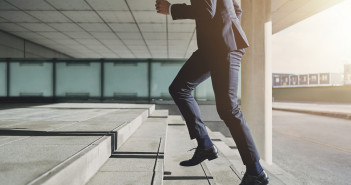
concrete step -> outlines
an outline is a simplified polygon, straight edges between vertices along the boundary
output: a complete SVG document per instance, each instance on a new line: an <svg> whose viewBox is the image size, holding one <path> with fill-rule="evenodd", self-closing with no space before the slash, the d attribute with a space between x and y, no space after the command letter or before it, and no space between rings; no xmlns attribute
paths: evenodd
<svg viewBox="0 0 351 185"><path fill-rule="evenodd" d="M84 184L92 177L111 155L113 151L121 146L149 115L154 109L154 107L133 109L129 104L128 109L119 106L116 108L110 105L104 108L102 104L98 107L102 109L90 108L94 105L73 105L75 109L70 109L68 103L58 109L54 106L1 110L0 113L5 116L0 117L0 126L0 180L1 184L21 185L26 184ZM21 112L31 112L31 115L37 115L32 109L39 111L43 109L51 109L42 112L41 119L37 116L36 120L32 120L33 116L21 116ZM85 119L77 119L73 121L67 121L67 117L73 118L81 115ZM66 115L61 119L66 121L60 121L59 116L52 116L56 114L61 116ZM56 120L50 120L54 117ZM7 124L10 120L11 124Z"/></svg>
<svg viewBox="0 0 351 185"><path fill-rule="evenodd" d="M154 111L150 116L152 118L168 118L169 111L167 110L156 110L158 111Z"/></svg>
<svg viewBox="0 0 351 185"><path fill-rule="evenodd" d="M211 131L209 134L210 138L214 141L222 141L231 148L234 149L238 148L236 146L236 144L233 139L233 138L226 137L220 132L215 131Z"/></svg>
<svg viewBox="0 0 351 185"><path fill-rule="evenodd" d="M168 121L167 136L166 143L167 143L165 151L165 172L163 184L166 185L190 185L214 184L213 178L204 162L199 165L191 167L183 167L178 164L182 161L190 159L195 151L188 151L196 146L194 142L190 140L187 128L183 119L179 116L169 116Z"/></svg>
<svg viewBox="0 0 351 185"><path fill-rule="evenodd" d="M207 129L208 133L213 142L218 149L219 151L219 158L215 160L211 161L207 161L205 162L214 178L214 182L215 181L217 185L226 185L239 184L241 181L242 176L241 174L233 164L233 161L235 161L237 165L238 163L237 161L241 160L238 156L234 155L234 152L228 146L224 141L225 138L221 133L217 132L212 132L208 127Z"/></svg>
<svg viewBox="0 0 351 185"><path fill-rule="evenodd" d="M217 161L215 159L213 163L207 164L211 172L214 176L214 178L217 184L232 184L229 179L225 181L225 177L222 177L222 174L233 172L238 179L241 180L247 168L243 164L239 153L237 148L231 147L232 143L228 142L229 141L225 142L225 138L223 138L223 135L211 131L208 127L207 129L209 134L213 142L217 147L220 152L220 157L224 158ZM269 184L276 185L282 185L299 184L295 177L285 171L275 164L270 165L261 160L260 162L262 166L265 170L269 176L270 180ZM215 166L215 163L219 163L223 161L222 167ZM229 171L227 167L229 163L230 167ZM233 138L227 138L232 139Z"/></svg>
<svg viewBox="0 0 351 185"><path fill-rule="evenodd" d="M241 180L241 177L233 167L231 163L219 149L219 158L216 159L211 161L204 161L209 170L213 177L214 181L216 185L225 185L240 184Z"/></svg>
<svg viewBox="0 0 351 185"><path fill-rule="evenodd" d="M113 153L104 165L100 169L96 175L86 184L91 185L103 185L107 184L114 185L126 185L124 184L143 185L149 184L154 185L162 185L163 177L164 157L167 123L167 118L154 117L150 116L140 127L117 151ZM163 113L164 111L157 110L154 112L158 115Z"/></svg>

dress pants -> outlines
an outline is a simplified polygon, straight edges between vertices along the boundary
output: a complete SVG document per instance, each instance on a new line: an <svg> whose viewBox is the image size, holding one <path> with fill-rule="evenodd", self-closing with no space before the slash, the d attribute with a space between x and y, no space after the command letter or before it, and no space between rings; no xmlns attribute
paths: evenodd
<svg viewBox="0 0 351 185"><path fill-rule="evenodd" d="M212 83L215 95L216 104L216 108L219 115L229 129L238 149L244 164L250 164L259 160L260 158L248 126L239 107L237 99L238 83L239 76L238 78L242 55L244 54L244 49L241 49L224 53L215 53L204 52L200 50L195 51L182 67L169 87L169 91L173 99L185 120L191 139L197 138L208 134L205 126L201 118L200 110L198 105L191 93L199 84L207 79L211 76Z"/></svg>

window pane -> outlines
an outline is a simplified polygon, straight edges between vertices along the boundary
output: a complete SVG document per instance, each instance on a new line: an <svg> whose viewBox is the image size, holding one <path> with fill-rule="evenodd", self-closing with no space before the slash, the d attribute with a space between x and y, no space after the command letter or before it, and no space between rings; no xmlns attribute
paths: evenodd
<svg viewBox="0 0 351 185"><path fill-rule="evenodd" d="M6 87L7 89L6 84L6 63L1 62L0 65L0 96L6 96Z"/></svg>
<svg viewBox="0 0 351 185"><path fill-rule="evenodd" d="M151 80L151 98L169 99L167 100L172 99L168 91L168 88L171 83L184 63L183 61L170 61L166 62L157 61L153 61L151 64L151 73L152 71Z"/></svg>
<svg viewBox="0 0 351 185"><path fill-rule="evenodd" d="M196 99L198 100L202 100L211 101L215 100L215 97L212 85L211 76L210 78L201 83L196 89ZM241 98L241 68L240 68L238 76L239 76L238 83L238 90L237 95L239 101Z"/></svg>
<svg viewBox="0 0 351 185"><path fill-rule="evenodd" d="M211 100L215 100L214 92L213 90L211 78L208 78L208 79L201 83L196 89L196 99L199 100L207 100L207 101Z"/></svg>
<svg viewBox="0 0 351 185"><path fill-rule="evenodd" d="M105 74L104 75L104 97L112 97L118 99L123 99L148 98L148 62L126 61L117 61L115 62L106 62L104 65Z"/></svg>
<svg viewBox="0 0 351 185"><path fill-rule="evenodd" d="M100 62L86 62L80 61L78 62L58 62L56 67L57 71L56 76L56 96L63 97L100 97Z"/></svg>
<svg viewBox="0 0 351 185"><path fill-rule="evenodd" d="M27 61L29 62L23 61L25 62L10 62L10 96L43 96L48 97L52 96L52 63L47 62Z"/></svg>

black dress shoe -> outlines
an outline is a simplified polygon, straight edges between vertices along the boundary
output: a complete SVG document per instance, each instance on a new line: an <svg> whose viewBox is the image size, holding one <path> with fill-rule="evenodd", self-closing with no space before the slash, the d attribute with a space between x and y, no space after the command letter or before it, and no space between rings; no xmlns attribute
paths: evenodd
<svg viewBox="0 0 351 185"><path fill-rule="evenodd" d="M180 162L180 165L183 166L194 166L199 164L206 159L211 160L218 158L218 151L214 144L213 146L207 149L204 149L196 148L195 152L192 158L189 160L184 161Z"/></svg>
<svg viewBox="0 0 351 185"><path fill-rule="evenodd" d="M250 175L247 173L244 174L244 177L243 177L241 182L240 185L267 185L269 183L269 179L268 176L265 171L263 171L258 175L256 176Z"/></svg>

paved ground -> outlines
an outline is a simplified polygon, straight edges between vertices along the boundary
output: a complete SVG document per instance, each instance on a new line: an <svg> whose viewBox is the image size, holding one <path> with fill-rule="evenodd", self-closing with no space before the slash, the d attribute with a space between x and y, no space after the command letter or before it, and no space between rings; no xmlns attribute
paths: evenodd
<svg viewBox="0 0 351 185"><path fill-rule="evenodd" d="M312 103L304 103L286 102L274 102L273 104L273 108L293 108L305 110L314 110L322 112L334 112L347 113L351 113L351 104L331 103L320 103L316 102Z"/></svg>
<svg viewBox="0 0 351 185"><path fill-rule="evenodd" d="M284 102L274 102L272 106L273 110L283 110L297 112L314 114L319 115L323 115L333 117L349 119L351 120L351 104L323 103L304 103Z"/></svg>
<svg viewBox="0 0 351 185"><path fill-rule="evenodd" d="M351 168L351 120L314 115L279 111L273 111L273 159L276 164L299 179L301 184L324 184L351 185Z"/></svg>

